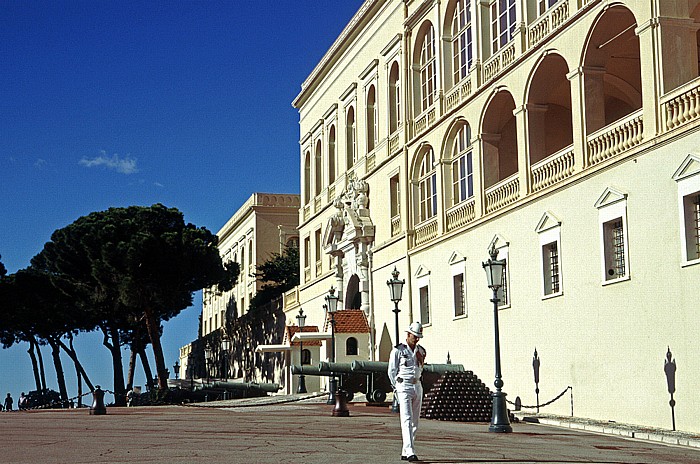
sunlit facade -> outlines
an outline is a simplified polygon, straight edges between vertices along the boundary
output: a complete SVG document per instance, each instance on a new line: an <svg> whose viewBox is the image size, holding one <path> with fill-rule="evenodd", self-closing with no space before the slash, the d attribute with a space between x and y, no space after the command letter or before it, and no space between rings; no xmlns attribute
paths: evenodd
<svg viewBox="0 0 700 464"><path fill-rule="evenodd" d="M671 428L670 389L674 393L676 425L681 430L700 431L694 419L700 412L693 395L700 387L700 345L696 343L697 285L700 279L700 87L698 54L700 11L697 0L645 0L623 1L579 0L367 0L305 81L294 103L300 114L301 207L299 213L301 285L284 298L290 316L302 305L310 324L324 324L323 297L332 285L340 290L342 308L364 310L370 325L369 359L387 360L396 329L386 282L395 266L406 281L400 316L401 330L415 319L423 322L429 362L442 363L449 357L490 383L494 373L493 304L481 265L493 245L508 264L499 293L502 372L509 400L534 405L533 357L536 348L540 362L540 401L549 401L571 385L576 416ZM571 403L564 398L542 411L570 416Z"/></svg>

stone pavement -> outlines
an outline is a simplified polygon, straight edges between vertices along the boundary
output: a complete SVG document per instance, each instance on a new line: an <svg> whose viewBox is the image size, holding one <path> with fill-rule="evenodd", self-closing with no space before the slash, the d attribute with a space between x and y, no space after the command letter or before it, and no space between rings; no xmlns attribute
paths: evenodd
<svg viewBox="0 0 700 464"><path fill-rule="evenodd" d="M400 463L400 433L397 416L384 407L371 406L357 402L350 405L351 417L331 417L332 406L326 405L323 397L311 395L288 396L225 401L187 406L108 408L106 416L90 416L87 410L38 410L26 412L0 413L0 435L4 444L0 462L5 464L26 463L296 463ZM420 426L417 448L424 463L549 463L654 463L700 463L700 449L611 435L525 422L513 423L514 434L490 434L486 423L464 423L422 420Z"/></svg>

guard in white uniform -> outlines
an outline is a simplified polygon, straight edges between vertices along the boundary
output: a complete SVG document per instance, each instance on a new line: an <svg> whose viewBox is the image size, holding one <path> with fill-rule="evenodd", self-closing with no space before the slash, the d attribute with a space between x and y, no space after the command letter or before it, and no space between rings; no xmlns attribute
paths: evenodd
<svg viewBox="0 0 700 464"><path fill-rule="evenodd" d="M414 444L422 402L423 390L421 382L422 371L425 361L426 351L423 347L418 345L418 340L423 336L421 322L414 322L408 327L406 342L399 345L393 349L390 355L388 367L388 375L398 399L403 442L401 459L413 462L419 460L415 452Z"/></svg>

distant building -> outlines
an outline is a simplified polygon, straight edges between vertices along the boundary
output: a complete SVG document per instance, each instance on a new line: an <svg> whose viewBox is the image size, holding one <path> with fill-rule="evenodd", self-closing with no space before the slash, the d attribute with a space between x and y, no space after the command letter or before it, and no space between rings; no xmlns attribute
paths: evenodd
<svg viewBox="0 0 700 464"><path fill-rule="evenodd" d="M224 263L237 262L241 268L238 283L231 291L220 293L214 288L204 289L200 333L200 338L219 331L225 325L227 314L231 317L239 317L246 313L249 304L261 284L255 278L257 266L272 258L273 253L283 253L285 247L292 246L298 247L298 223L299 195L287 194L254 193L250 197L217 233L219 240L218 247ZM183 379L188 377L187 360L192 353L192 345L181 348L180 357L181 375Z"/></svg>
<svg viewBox="0 0 700 464"><path fill-rule="evenodd" d="M358 340L369 359L385 361L396 339L393 309L386 283L395 267L406 281L399 313L401 338L410 321L422 321L429 363L460 362L484 380L494 377L493 308L482 265L492 246L508 264L499 296L504 390L512 402L518 395L526 406L536 404L533 362L535 348L538 354L540 402L549 401L571 385L576 416L672 428L671 392L678 429L698 432L700 351L696 335L700 273L700 83L699 73L700 9L698 0L442 0L366 0L303 84L294 104L300 115L301 207L299 221L301 285L284 297L289 321L302 306L310 324L325 324L324 297L332 286L340 290L339 310L362 310L369 323L368 341ZM571 402L562 398L542 411L571 415ZM663 369L670 348L674 369Z"/></svg>

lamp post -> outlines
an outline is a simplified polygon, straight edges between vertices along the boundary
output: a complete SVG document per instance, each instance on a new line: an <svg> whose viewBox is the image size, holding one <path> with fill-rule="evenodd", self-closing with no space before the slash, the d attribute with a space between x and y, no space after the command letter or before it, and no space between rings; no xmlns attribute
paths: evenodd
<svg viewBox="0 0 700 464"><path fill-rule="evenodd" d="M176 361L173 367L174 369L175 380L179 379L179 375L180 367L179 360L176 360Z"/></svg>
<svg viewBox="0 0 700 464"><path fill-rule="evenodd" d="M305 382L305 376L303 373L303 342L300 336L300 365L302 372L299 376L299 383L297 393L307 393ZM302 332L305 325L306 315L303 314L303 309L300 308L298 316L296 316L300 333Z"/></svg>
<svg viewBox="0 0 700 464"><path fill-rule="evenodd" d="M211 345L207 344L204 351L205 357L206 366L207 382L208 384L210 381L210 370L212 358L212 350Z"/></svg>
<svg viewBox="0 0 700 464"><path fill-rule="evenodd" d="M229 366L228 359L228 353L230 346L230 342L227 336L224 334L221 341L222 356L223 368L223 377L226 382L228 379Z"/></svg>
<svg viewBox="0 0 700 464"><path fill-rule="evenodd" d="M390 292L390 298L394 303L395 306L393 310L395 317L395 347L398 347L400 343L399 334L399 314L400 310L398 305L402 298L402 290L406 280L398 280L399 272L396 267L392 273L392 278L386 282ZM391 411L395 413L399 413L399 406L397 397L394 395Z"/></svg>
<svg viewBox="0 0 700 464"><path fill-rule="evenodd" d="M332 285L327 296L325 296L326 308L331 317L331 363L336 363L335 355L336 351L335 344L335 322L334 315L337 310L337 306L339 298L335 293L335 289ZM337 379L334 373L332 371L329 382L329 396L326 404L335 404L335 396L337 389Z"/></svg>
<svg viewBox="0 0 700 464"><path fill-rule="evenodd" d="M512 428L509 421L506 403L506 394L502 391L503 383L501 374L500 351L499 333L498 310L498 290L502 285L504 272L506 264L506 260L497 260L498 252L493 244L489 252L491 258L482 264L487 276L487 286L493 290L493 298L489 301L493 301L494 313L495 343L495 383L496 391L492 395L492 419L489 428L489 432L512 432Z"/></svg>

